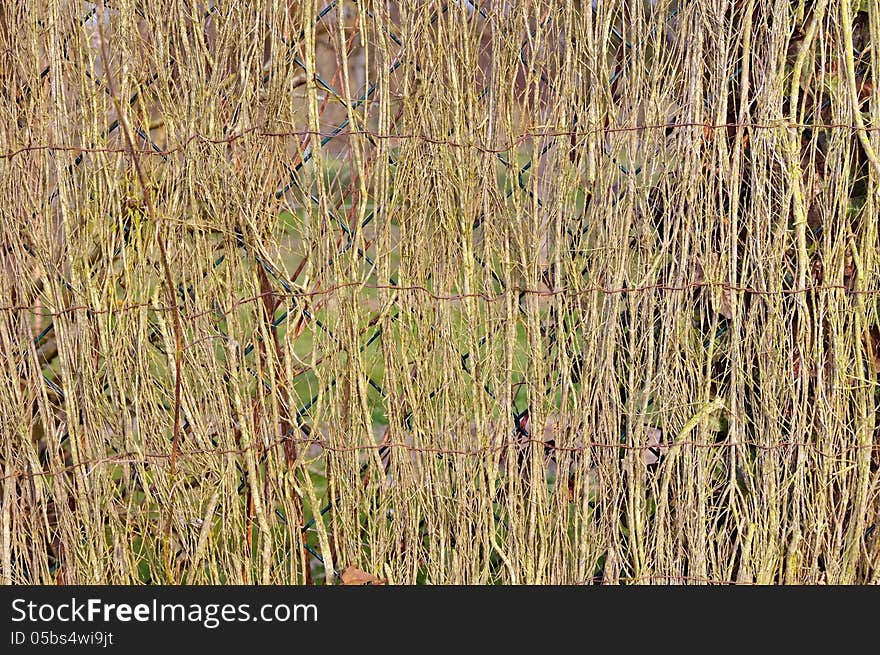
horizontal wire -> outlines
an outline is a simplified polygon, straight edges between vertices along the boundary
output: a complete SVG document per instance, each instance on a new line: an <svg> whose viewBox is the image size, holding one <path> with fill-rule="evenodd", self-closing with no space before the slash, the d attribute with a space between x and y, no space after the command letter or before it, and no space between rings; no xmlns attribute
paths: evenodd
<svg viewBox="0 0 880 655"><path fill-rule="evenodd" d="M697 282L681 285L658 284L619 288L609 288L596 285L590 285L572 289L567 288L551 290L536 289L512 286L495 293L438 294L421 285L373 285L356 282L346 282L320 289L291 293L271 291L236 299L225 313L229 313L238 307L260 301L265 297L280 298L315 297L324 296L349 288L359 288L365 290L383 290L415 292L423 294L436 301L455 302L466 299L479 299L488 302L497 302L512 294L523 294L544 297L566 296L577 297L596 293L612 295L643 293L652 291L673 292L683 292L705 288L759 296L788 296L822 292L841 291L846 295L880 295L880 288L858 289L850 288L845 285L817 285L801 288L768 290L717 282ZM12 305L0 306L0 312L27 312L44 317L56 317L78 312L85 312L98 315L146 309L159 312L173 311L172 307L145 302L108 308L98 308L85 305L73 305L60 310L48 311L41 306L25 305ZM190 313L184 318L193 319L216 313L216 307Z"/></svg>
<svg viewBox="0 0 880 655"><path fill-rule="evenodd" d="M326 439L310 438L281 438L248 447L180 450L175 456L178 461L188 457L228 455L242 455L253 451L264 452L283 445L292 443L298 446L317 446L328 452L343 453L402 450L408 453L447 456L481 457L510 450L522 449L530 445L539 446L547 451L573 454L581 454L588 451L614 449L629 451L643 451L652 448L690 448L698 450L753 448L758 451L769 452L785 449L791 450L797 448L809 450L820 456L828 458L841 458L852 452L868 450L880 452L880 443L868 443L854 444L835 451L824 449L817 444L801 441L789 441L772 444L766 444L748 440L709 443L692 440L672 441L655 444L636 445L613 442L588 442L575 446L548 445L546 441L534 438L517 438L492 445L469 449L414 446L404 442L390 442L344 446L330 444ZM170 460L171 453L145 453L139 454L130 452L92 459L49 470L8 472L0 477L0 481L11 479L26 479L63 474L83 468L100 466L106 464L137 464L148 465L152 461Z"/></svg>
<svg viewBox="0 0 880 655"><path fill-rule="evenodd" d="M309 130L281 131L265 131L255 127L222 137L210 137L194 133L176 146L164 149L156 147L134 149L137 155L167 157L185 149L194 142L217 145L229 144L249 136L264 138L289 138L298 137L335 138L341 136L361 136L381 140L416 140L435 145L463 148L471 148L487 154L498 154L507 152L532 139L560 137L579 137L683 128L698 128L711 131L737 129L768 130L848 130L854 133L880 131L880 126L860 126L844 123L797 123L782 120L769 123L745 122L735 123L678 122L611 127L607 126L584 130L532 130L524 132L509 140L505 146L490 146L474 142L464 142L448 138L441 138L423 134L387 133L361 129L351 129L323 131ZM104 153L129 154L132 150L127 147L94 147L65 144L33 144L0 152L0 159L10 159L26 153L39 151L83 153Z"/></svg>

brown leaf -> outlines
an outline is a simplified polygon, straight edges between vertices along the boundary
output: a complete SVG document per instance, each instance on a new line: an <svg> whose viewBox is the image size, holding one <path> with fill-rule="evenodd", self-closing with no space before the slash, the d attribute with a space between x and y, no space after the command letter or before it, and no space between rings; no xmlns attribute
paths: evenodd
<svg viewBox="0 0 880 655"><path fill-rule="evenodd" d="M875 325L869 328L863 338L869 360L873 365L875 371L880 371L880 326Z"/></svg>
<svg viewBox="0 0 880 655"><path fill-rule="evenodd" d="M353 566L348 566L340 575L343 585L382 585L386 584L386 580L378 578L377 576L367 573Z"/></svg>
<svg viewBox="0 0 880 655"><path fill-rule="evenodd" d="M386 477L390 474L392 433L390 426L387 426L382 439L379 445L378 452L379 458L382 464L384 473ZM364 471L363 476L363 483L366 488L369 484L371 479L371 468L367 467Z"/></svg>
<svg viewBox="0 0 880 655"><path fill-rule="evenodd" d="M651 427L647 430L648 436L648 446L642 452L642 461L646 466L659 462L660 458L668 452L668 446L661 445L662 431L655 427Z"/></svg>

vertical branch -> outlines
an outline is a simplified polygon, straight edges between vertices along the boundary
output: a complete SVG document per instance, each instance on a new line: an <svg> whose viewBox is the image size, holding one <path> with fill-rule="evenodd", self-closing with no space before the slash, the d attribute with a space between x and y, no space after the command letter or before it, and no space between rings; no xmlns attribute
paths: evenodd
<svg viewBox="0 0 880 655"><path fill-rule="evenodd" d="M169 492L166 500L168 505L164 533L166 575L172 580L172 557L170 541L173 515L173 490L175 481L176 465L180 447L183 335L181 317L175 294L175 290L168 258L166 240L162 224L155 210L151 192L146 180L140 161L127 117L118 98L113 78L104 31L104 20L107 13L106 5L101 1L101 13L97 20L101 54L105 69L108 90L132 159L144 203L151 221L155 227L160 259L169 306L172 316L172 328L175 342L174 363L174 410L171 454L169 461Z"/></svg>

